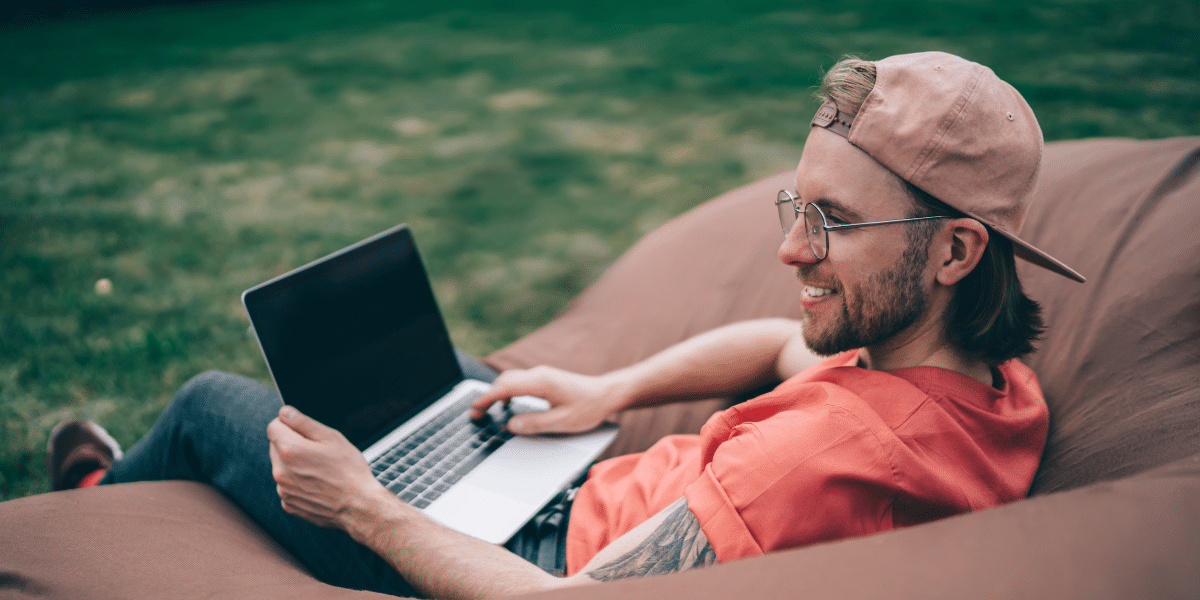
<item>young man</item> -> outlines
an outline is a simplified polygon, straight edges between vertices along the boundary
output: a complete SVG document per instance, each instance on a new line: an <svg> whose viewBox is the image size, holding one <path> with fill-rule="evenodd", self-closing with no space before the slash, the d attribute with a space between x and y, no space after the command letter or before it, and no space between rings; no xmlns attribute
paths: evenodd
<svg viewBox="0 0 1200 600"><path fill-rule="evenodd" d="M1032 112L1019 94L984 67L944 53L921 53L872 62L841 61L824 79L823 98L796 173L795 189L781 191L775 202L785 235L778 257L796 271L803 321L765 320L734 324L696 337L630 367L593 378L545 367L501 374L473 409L478 417L491 404L522 393L547 398L549 411L512 418L509 426L517 433L585 431L624 408L741 392L774 380L785 381L772 391L712 417L699 436L669 436L644 453L598 463L573 499L556 503L557 518L565 521L565 578L548 574L521 556L440 527L376 483L362 455L338 433L279 403L272 389L236 376L207 373L188 384L148 435L122 461L94 424L73 423L51 438L51 463L57 486L71 486L83 469L109 467L102 483L158 478L188 478L211 482L231 497L319 577L337 585L445 597L491 597L619 578L674 572L806 544L891 529L1016 499L1028 492L1047 433L1047 409L1033 374L1014 358L1029 352L1041 328L1037 305L1022 294L1013 263L1014 254L1078 280L1078 274L1017 238L1037 176L1043 139ZM831 357L819 364L810 352Z"/></svg>

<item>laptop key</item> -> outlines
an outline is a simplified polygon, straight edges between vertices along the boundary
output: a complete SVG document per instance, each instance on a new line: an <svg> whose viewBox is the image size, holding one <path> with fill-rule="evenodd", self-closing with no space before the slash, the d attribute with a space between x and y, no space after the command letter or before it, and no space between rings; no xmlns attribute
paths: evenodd
<svg viewBox="0 0 1200 600"><path fill-rule="evenodd" d="M474 396L463 399L442 414L428 422L419 430L375 462L380 468L376 477L401 498L419 508L426 506L442 494L480 463L506 440L513 436L504 427L508 415L483 424L476 424L469 420L467 410Z"/></svg>

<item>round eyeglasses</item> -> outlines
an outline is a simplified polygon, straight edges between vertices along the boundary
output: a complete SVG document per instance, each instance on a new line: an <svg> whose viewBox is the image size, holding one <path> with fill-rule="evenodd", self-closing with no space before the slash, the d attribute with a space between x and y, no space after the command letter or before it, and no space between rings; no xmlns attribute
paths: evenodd
<svg viewBox="0 0 1200 600"><path fill-rule="evenodd" d="M775 202L784 236L789 235L800 215L804 214L805 234L812 251L818 261L826 258L828 250L828 231L832 230L847 229L920 220L950 218L954 217L945 215L913 217L882 221L829 225L823 212L817 205L810 203L797 204L799 199L787 190L781 190L778 194Z"/></svg>

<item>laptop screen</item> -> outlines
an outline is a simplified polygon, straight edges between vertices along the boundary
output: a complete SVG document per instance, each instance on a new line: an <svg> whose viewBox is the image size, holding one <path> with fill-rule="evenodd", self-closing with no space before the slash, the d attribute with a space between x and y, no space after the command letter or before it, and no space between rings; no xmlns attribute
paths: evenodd
<svg viewBox="0 0 1200 600"><path fill-rule="evenodd" d="M247 291L242 296L273 378L285 402L342 433L361 450L421 410L463 377L410 231L403 224Z"/></svg>

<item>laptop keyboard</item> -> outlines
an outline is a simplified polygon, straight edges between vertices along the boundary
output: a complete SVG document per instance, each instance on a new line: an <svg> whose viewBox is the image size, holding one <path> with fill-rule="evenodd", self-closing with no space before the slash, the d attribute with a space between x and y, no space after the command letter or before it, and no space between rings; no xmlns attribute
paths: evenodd
<svg viewBox="0 0 1200 600"><path fill-rule="evenodd" d="M493 418L481 426L469 421L469 406L482 392L475 392L459 401L371 463L371 468L377 479L402 499L417 508L424 508L439 497L513 435L505 427L509 413L502 418Z"/></svg>

